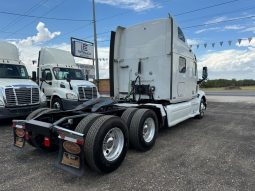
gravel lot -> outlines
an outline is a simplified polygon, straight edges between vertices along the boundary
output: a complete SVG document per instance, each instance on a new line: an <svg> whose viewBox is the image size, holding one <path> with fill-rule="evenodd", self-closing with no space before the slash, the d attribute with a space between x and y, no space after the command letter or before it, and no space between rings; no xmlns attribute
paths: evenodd
<svg viewBox="0 0 255 191"><path fill-rule="evenodd" d="M98 174L87 169L86 174L82 177L78 178L62 171L53 166L58 153L46 153L36 150L28 145L21 151L16 151L12 145L12 132L10 126L10 121L1 122L0 127L0 190L59 190L63 191L68 190L255 190L255 104L243 103L222 103L210 102L205 118L201 120L191 119L169 129L162 129L159 134L156 144L153 149L145 153L139 153L130 149L120 168L111 174L103 175Z"/></svg>

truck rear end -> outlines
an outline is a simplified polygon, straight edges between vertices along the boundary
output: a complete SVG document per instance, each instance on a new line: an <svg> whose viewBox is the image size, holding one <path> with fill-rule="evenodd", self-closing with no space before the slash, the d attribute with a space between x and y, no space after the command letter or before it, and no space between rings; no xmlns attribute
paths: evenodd
<svg viewBox="0 0 255 191"><path fill-rule="evenodd" d="M25 122L25 130L29 133L31 130L33 139L33 133L37 131L45 138L58 138L59 153L58 158L58 167L79 176L84 173L84 166L87 165L94 170L101 173L108 173L117 169L123 161L126 155L129 144L135 149L144 152L150 150L155 144L159 128L162 127L170 127L187 119L198 116L202 118L206 103L204 93L196 91L197 83L196 61L194 56L189 50L184 37L175 23L172 18L154 21L151 21L128 28L118 27L116 31L112 33L111 37L110 60L110 67L111 95L115 98L98 98L84 103L73 110L67 111L53 111L40 115ZM22 132L18 132L23 136ZM22 125L16 128L23 127Z"/></svg>

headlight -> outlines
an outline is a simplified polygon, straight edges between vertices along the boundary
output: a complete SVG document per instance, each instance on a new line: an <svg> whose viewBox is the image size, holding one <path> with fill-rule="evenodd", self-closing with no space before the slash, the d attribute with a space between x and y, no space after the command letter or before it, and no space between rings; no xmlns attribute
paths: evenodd
<svg viewBox="0 0 255 191"><path fill-rule="evenodd" d="M46 102L47 100L46 99L46 95L42 92L40 93L41 97L40 95L41 101L42 102Z"/></svg>
<svg viewBox="0 0 255 191"><path fill-rule="evenodd" d="M77 95L70 93L66 93L66 98L68 99L72 99L73 100L78 99Z"/></svg>

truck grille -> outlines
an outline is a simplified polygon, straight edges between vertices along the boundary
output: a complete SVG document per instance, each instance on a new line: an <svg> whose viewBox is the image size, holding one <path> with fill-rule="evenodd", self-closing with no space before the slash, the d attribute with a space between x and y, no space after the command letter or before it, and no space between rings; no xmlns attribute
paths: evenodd
<svg viewBox="0 0 255 191"><path fill-rule="evenodd" d="M39 102L39 89L37 88L7 88L5 89L5 93L7 104L7 106L16 106L29 105L38 104Z"/></svg>
<svg viewBox="0 0 255 191"><path fill-rule="evenodd" d="M79 96L80 100L88 99L92 99L97 98L97 91L96 87L80 87L78 88Z"/></svg>

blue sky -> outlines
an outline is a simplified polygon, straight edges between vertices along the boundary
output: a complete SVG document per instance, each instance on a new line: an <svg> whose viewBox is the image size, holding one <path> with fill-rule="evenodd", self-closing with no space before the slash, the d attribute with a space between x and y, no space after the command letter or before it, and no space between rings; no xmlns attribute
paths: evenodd
<svg viewBox="0 0 255 191"><path fill-rule="evenodd" d="M115 29L119 25L128 26L152 19L163 18L168 17L169 12L175 19L182 28L189 43L193 45L193 50L196 54L199 61L200 68L205 65L209 67L210 78L235 78L239 79L248 78L255 78L255 37L249 42L247 38L255 36L255 0L196 0L196 1L184 0L96 0L97 25L97 29L99 44L99 55L103 58L108 57L108 51L110 31ZM89 0L57 0L53 1L47 0L10 0L1 2L0 15L0 39L10 41L14 43L20 48L22 61L30 66L31 62L37 58L39 49L46 46L51 47L56 47L68 50L70 49L70 38L71 36L91 41L93 40L93 29L90 21L92 18L92 2ZM108 63L103 60L100 64L101 71L100 78L107 78ZM24 17L16 15L12 13L33 16L56 18L66 18L81 21L74 21L58 20L42 18ZM243 39L240 45L236 40ZM229 40L231 40L231 46L227 45ZM79 62L90 62L78 59ZM218 43L223 41L222 47ZM211 43L215 43L215 47L212 47ZM196 25L204 25L200 27L196 27ZM207 45L206 49L204 46L205 42ZM217 24L212 24L216 22L221 22ZM197 44L199 44L199 48L197 50ZM230 22L227 20L236 20ZM204 8L211 6L211 8Z"/></svg>

